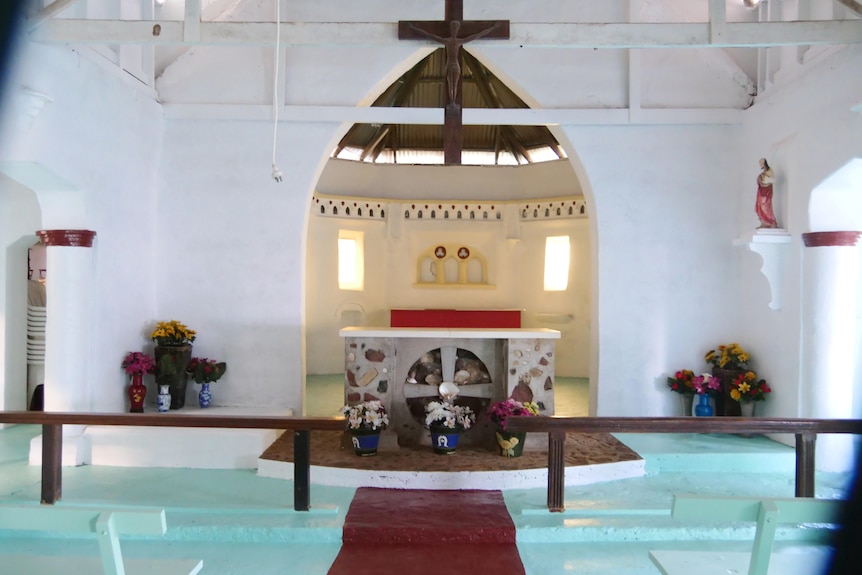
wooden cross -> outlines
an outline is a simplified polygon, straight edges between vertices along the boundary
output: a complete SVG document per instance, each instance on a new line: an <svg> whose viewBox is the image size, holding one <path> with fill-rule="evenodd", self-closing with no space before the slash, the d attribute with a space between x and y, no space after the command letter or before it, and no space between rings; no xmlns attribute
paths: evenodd
<svg viewBox="0 0 862 575"><path fill-rule="evenodd" d="M491 38L504 39L509 38L509 20L483 20L463 21L463 0L445 0L445 19L441 21L398 21L398 39L429 39L442 44L446 51L446 75L447 100L444 116L444 164L449 165L460 165L463 142L462 103L461 90L462 79L461 58L461 48L465 43L481 38Z"/></svg>

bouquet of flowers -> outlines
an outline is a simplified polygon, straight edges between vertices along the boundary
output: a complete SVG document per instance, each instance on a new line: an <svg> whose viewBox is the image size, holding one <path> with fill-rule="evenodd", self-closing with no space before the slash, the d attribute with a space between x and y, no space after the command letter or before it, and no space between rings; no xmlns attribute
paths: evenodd
<svg viewBox="0 0 862 575"><path fill-rule="evenodd" d="M674 377L667 377L667 384L670 389L675 392L686 395L692 395L696 392L693 384L694 374L692 370L683 369L676 372Z"/></svg>
<svg viewBox="0 0 862 575"><path fill-rule="evenodd" d="M507 418L511 416L535 416L539 415L539 408L536 403L528 402L522 402L510 398L504 401L497 402L491 405L488 411L488 416L493 423L502 429L506 429Z"/></svg>
<svg viewBox="0 0 862 575"><path fill-rule="evenodd" d="M373 431L385 429L389 423L389 417L382 402L378 400L367 401L352 405L347 405L341 408L341 412L347 419L347 425L349 430L365 431Z"/></svg>
<svg viewBox="0 0 862 575"><path fill-rule="evenodd" d="M153 357L140 352L128 352L121 364L127 374L131 375L144 374L151 374L155 373L156 363Z"/></svg>
<svg viewBox="0 0 862 575"><path fill-rule="evenodd" d="M178 346L191 344L196 338L196 332L177 320L172 320L165 322L158 322L150 336L153 342L160 346Z"/></svg>
<svg viewBox="0 0 862 575"><path fill-rule="evenodd" d="M707 363L722 369L744 369L745 364L750 360L749 354L737 343L732 343L729 345L720 345L715 349L710 350L705 354L704 358Z"/></svg>
<svg viewBox="0 0 862 575"><path fill-rule="evenodd" d="M425 407L426 415L425 424L428 426L442 426L451 429L465 430L470 428L476 419L476 416L470 407L457 405L447 402L431 401Z"/></svg>
<svg viewBox="0 0 862 575"><path fill-rule="evenodd" d="M207 358L192 358L186 370L186 371L196 383L209 383L217 381L226 372L226 363Z"/></svg>
<svg viewBox="0 0 862 575"><path fill-rule="evenodd" d="M757 380L756 372L748 371L746 373L738 375L730 384L730 394L731 398L739 402L760 401L765 401L766 395L772 391L767 382L763 379Z"/></svg>
<svg viewBox="0 0 862 575"><path fill-rule="evenodd" d="M698 376L697 376L692 379L692 385L695 393L699 395L716 395L721 389L721 383L720 379L708 373L704 373Z"/></svg>

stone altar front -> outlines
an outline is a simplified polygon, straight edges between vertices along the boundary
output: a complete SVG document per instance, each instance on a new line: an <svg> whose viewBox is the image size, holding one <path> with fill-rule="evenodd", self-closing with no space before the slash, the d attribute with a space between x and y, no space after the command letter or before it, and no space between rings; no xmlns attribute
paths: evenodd
<svg viewBox="0 0 862 575"><path fill-rule="evenodd" d="M396 433L399 445L413 445L427 441L428 433L424 426L424 406L430 401L438 399L438 385L444 381L451 381L459 385L460 391L455 403L470 406L477 414L479 419L475 428L464 434L461 441L467 444L494 444L493 427L482 417L489 404L509 397L537 403L543 415L554 415L554 368L555 340L560 338L560 331L545 329L425 328L379 328L347 327L338 332L345 340L345 400L349 404L370 400L382 400L390 416L390 430Z"/></svg>

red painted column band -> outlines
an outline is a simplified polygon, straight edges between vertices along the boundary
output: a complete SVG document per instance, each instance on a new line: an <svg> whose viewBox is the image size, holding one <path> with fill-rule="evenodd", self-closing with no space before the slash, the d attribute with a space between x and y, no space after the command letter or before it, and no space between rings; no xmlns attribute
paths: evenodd
<svg viewBox="0 0 862 575"><path fill-rule="evenodd" d="M92 247L94 238L96 235L96 231L84 230L38 230L37 234L42 242L47 246L78 247Z"/></svg>
<svg viewBox="0 0 862 575"><path fill-rule="evenodd" d="M806 247L823 247L846 246L856 246L859 236L862 236L862 232L858 231L831 231L827 232L814 232L801 234Z"/></svg>

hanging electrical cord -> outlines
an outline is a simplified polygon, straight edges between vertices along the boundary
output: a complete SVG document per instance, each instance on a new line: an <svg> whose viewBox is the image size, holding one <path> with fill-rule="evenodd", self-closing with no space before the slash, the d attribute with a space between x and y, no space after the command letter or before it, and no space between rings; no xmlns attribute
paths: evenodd
<svg viewBox="0 0 862 575"><path fill-rule="evenodd" d="M273 102L274 123L273 130L272 159L272 179L279 184L283 179L283 175L276 163L277 134L278 124L278 111L279 107L278 102L279 66L280 44L280 6L281 0L275 0L276 6L276 39L274 59Z"/></svg>

